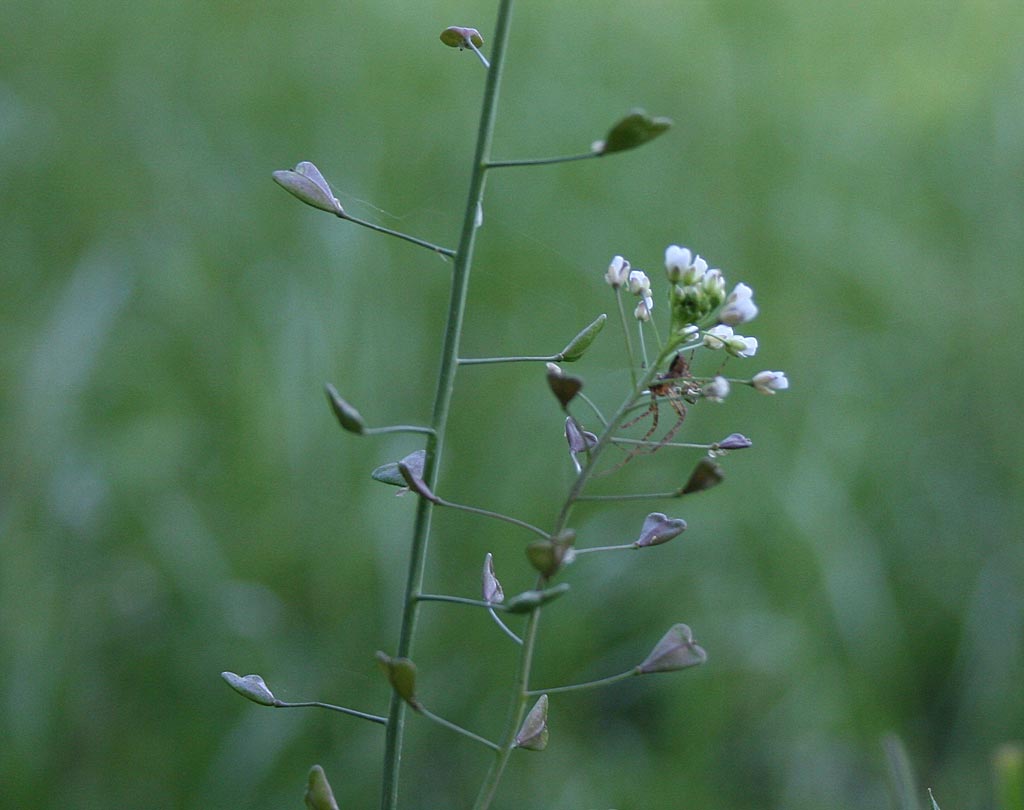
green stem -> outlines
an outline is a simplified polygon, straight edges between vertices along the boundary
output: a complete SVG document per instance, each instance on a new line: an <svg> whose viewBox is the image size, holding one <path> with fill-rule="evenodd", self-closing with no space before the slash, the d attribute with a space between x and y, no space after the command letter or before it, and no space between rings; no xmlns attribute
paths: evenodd
<svg viewBox="0 0 1024 810"><path fill-rule="evenodd" d="M515 736L522 723L525 716L530 695L528 684L536 642L541 612L541 608L531 611L524 634L519 663L516 672L514 685L515 699L502 744L480 788L473 810L487 810L490 806L515 745Z"/></svg>
<svg viewBox="0 0 1024 810"><path fill-rule="evenodd" d="M619 314L627 350L631 380L635 388L637 382L636 371L636 362L630 332L630 326L626 314L622 299L621 287L616 287L615 291L617 303L617 307Z"/></svg>
<svg viewBox="0 0 1024 810"><path fill-rule="evenodd" d="M514 633L496 613L492 606L489 610L489 614L506 635L517 644L522 645L523 641L519 636Z"/></svg>
<svg viewBox="0 0 1024 810"><path fill-rule="evenodd" d="M455 509L509 523L532 532L546 539L549 537L548 533L538 527L527 522L514 517L482 508L451 502L436 496L437 505Z"/></svg>
<svg viewBox="0 0 1024 810"><path fill-rule="evenodd" d="M349 708L316 701L296 702L287 702L276 700L273 705L276 708L301 708L310 707L321 708L337 712L367 720L378 724L387 725L387 718L362 712Z"/></svg>
<svg viewBox="0 0 1024 810"><path fill-rule="evenodd" d="M487 73L477 138L458 249L455 254L447 319L431 423L434 433L427 436L423 481L432 489L435 484L442 453L452 398L476 232L476 215L483 196L485 176L491 146L495 116L507 42L512 0L501 0L497 17L492 63ZM419 498L410 556L397 656L411 657L420 602L416 597L422 586L433 506L427 499ZM382 778L381 810L397 809L401 757L407 704L396 694L392 696L387 728Z"/></svg>
<svg viewBox="0 0 1024 810"><path fill-rule="evenodd" d="M632 543L628 544L624 544L605 546L598 546L573 549L576 557L582 554L611 551L626 550L636 550L637 546Z"/></svg>
<svg viewBox="0 0 1024 810"><path fill-rule="evenodd" d="M384 234L392 236L428 249L444 256L453 257L457 254L455 250L436 245L425 240L366 221L345 212L337 214L339 218Z"/></svg>
<svg viewBox="0 0 1024 810"><path fill-rule="evenodd" d="M421 705L419 708L419 713L426 718L442 726L459 734L482 744L490 748L495 751L499 751L500 747L495 743L468 730L431 712Z"/></svg>
<svg viewBox="0 0 1024 810"><path fill-rule="evenodd" d="M378 435L396 433L412 433L432 435L434 432L433 428L425 426L405 425L391 425L393 426L372 427L367 427L363 428L362 435Z"/></svg>
<svg viewBox="0 0 1024 810"><path fill-rule="evenodd" d="M415 598L420 601L443 602L478 607L486 608L493 611L495 608L502 609L501 603L493 603L470 598L439 594L418 594Z"/></svg>
<svg viewBox="0 0 1024 810"><path fill-rule="evenodd" d="M546 689L532 689L526 693L531 696L538 696L544 694L551 694L568 692L600 687L622 681L639 674L638 669L635 667L627 671L614 675L588 682L581 683Z"/></svg>
<svg viewBox="0 0 1024 810"><path fill-rule="evenodd" d="M679 497L683 494L681 490L674 490L674 491L654 493L633 493L601 495L578 495L575 500L593 502L604 501L608 502L613 501L649 500L658 499L670 499Z"/></svg>
<svg viewBox="0 0 1024 810"><path fill-rule="evenodd" d="M523 166L532 166L556 164L600 157L599 153L589 152L565 156L561 156L542 158L520 159L497 161L489 161L484 168L490 169Z"/></svg>
<svg viewBox="0 0 1024 810"><path fill-rule="evenodd" d="M517 362L558 362L563 359L563 355L558 354L546 356L519 356L497 357L475 358L458 358L458 365L476 365Z"/></svg>

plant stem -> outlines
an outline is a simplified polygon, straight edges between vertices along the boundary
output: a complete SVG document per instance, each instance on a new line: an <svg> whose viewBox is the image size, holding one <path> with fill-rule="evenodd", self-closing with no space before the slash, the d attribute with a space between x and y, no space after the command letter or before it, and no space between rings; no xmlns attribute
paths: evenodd
<svg viewBox="0 0 1024 810"><path fill-rule="evenodd" d="M431 423L434 433L427 436L423 479L430 489L435 485L443 448L453 391L475 239L477 211L482 199L487 164L492 141L494 122L507 42L512 0L501 0L497 17L491 67L487 73L477 138L459 245L455 254L447 319ZM433 505L428 499L419 498L410 555L397 656L411 657L420 601L416 597L422 587ZM396 694L392 694L385 743L381 796L381 810L396 810L407 704Z"/></svg>
<svg viewBox="0 0 1024 810"><path fill-rule="evenodd" d="M530 613L523 639L521 652L514 683L515 699L501 747L482 784L473 810L485 810L489 808L515 745L515 736L524 719L530 695L528 685L541 613L541 609L537 608Z"/></svg>
<svg viewBox="0 0 1024 810"><path fill-rule="evenodd" d="M384 234L392 236L426 248L443 256L452 257L456 255L456 251L451 249L436 245L425 240L366 221L345 212L337 214L339 218Z"/></svg>
<svg viewBox="0 0 1024 810"><path fill-rule="evenodd" d="M497 357L475 358L458 358L459 365L476 365L517 362L559 362L564 357L560 354L545 356L519 356Z"/></svg>
<svg viewBox="0 0 1024 810"><path fill-rule="evenodd" d="M418 711L421 715L434 722L457 733L482 744L495 751L499 751L500 747L495 743L431 712L421 705Z"/></svg>
<svg viewBox="0 0 1024 810"><path fill-rule="evenodd" d="M308 707L321 708L341 713L383 725L387 725L387 718L366 713L345 707L325 703L317 701L295 702L286 702L278 700L272 705L276 708L304 708Z"/></svg>
<svg viewBox="0 0 1024 810"><path fill-rule="evenodd" d="M638 668L636 667L624 672L614 675L592 681L545 689L534 689L528 690L527 694L531 696L538 696L544 694L552 694L583 690L608 685L625 680L638 674Z"/></svg>
<svg viewBox="0 0 1024 810"><path fill-rule="evenodd" d="M416 595L416 599L420 601L443 602L478 607L486 608L492 611L496 608L501 609L501 603L492 603L481 600L474 599L449 595L422 593Z"/></svg>
<svg viewBox="0 0 1024 810"><path fill-rule="evenodd" d="M598 153L590 152L571 155L542 158L520 159L497 161L492 161L488 162L485 168L490 169L523 166L529 166L548 165L575 161L598 157L602 156Z"/></svg>

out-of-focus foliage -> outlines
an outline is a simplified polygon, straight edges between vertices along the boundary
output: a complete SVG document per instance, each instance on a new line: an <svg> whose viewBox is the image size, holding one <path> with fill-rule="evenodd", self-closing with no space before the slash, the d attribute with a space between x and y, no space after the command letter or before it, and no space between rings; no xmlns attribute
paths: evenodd
<svg viewBox="0 0 1024 810"><path fill-rule="evenodd" d="M634 666L670 623L686 621L710 656L704 667L550 699L548 749L514 759L498 807L878 808L886 802L881 735L899 733L921 778L949 808L990 807L990 753L1024 727L1024 567L1018 338L1024 249L1024 15L1017 0L976 3L705 2L520 4L515 16L494 157L517 158L583 151L634 106L675 119L672 131L639 151L561 166L508 170L491 176L466 327L465 354L552 353L612 303L601 277L612 254L624 254L659 284L663 247L684 243L757 292L759 355L729 370L785 369L793 387L772 398L737 389L724 405L695 408L679 438L708 441L742 430L756 446L724 459L728 481L672 513L690 524L682 539L638 553L583 558L563 575L574 589L545 611L537 687L598 677ZM380 713L389 696L372 654L394 649L413 500L369 479L371 469L416 450L415 438L354 437L340 430L321 393L327 380L373 425L428 419L450 265L438 257L300 205L271 183L270 172L314 160L348 212L448 245L455 243L484 73L477 59L438 43L444 25L474 25L489 43L494 10L489 2L205 2L5 0L0 8L0 440L0 781L6 807L299 808L309 766L323 764L341 807L374 807L382 729L331 713L256 707L223 685L220 671L260 672L283 701L319 699ZM464 369L439 494L548 524L571 473L560 412L537 365ZM505 716L503 688L515 651L483 613L431 604L416 652L420 698L480 734L496 734ZM515 528L439 513L427 587L475 597L486 551L510 594L532 586L524 538ZM466 807L490 755L413 716L403 784L408 807ZM611 323L573 371L608 406L627 380L617 328ZM584 508L573 522L583 543L630 542L649 509ZM623 469L623 484L680 483L695 459L662 453Z"/></svg>

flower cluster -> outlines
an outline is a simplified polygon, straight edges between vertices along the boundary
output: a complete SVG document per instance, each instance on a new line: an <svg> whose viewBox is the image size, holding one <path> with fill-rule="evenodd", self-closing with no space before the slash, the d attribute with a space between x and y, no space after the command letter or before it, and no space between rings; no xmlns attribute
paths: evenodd
<svg viewBox="0 0 1024 810"><path fill-rule="evenodd" d="M735 328L754 319L760 311L754 302L752 288L744 283L737 283L728 294L725 278L721 270L710 267L706 260L686 247L671 244L665 251L665 271L669 283L670 333L666 349L703 347L739 358L752 358L758 350L758 339L736 333ZM633 269L629 261L617 254L612 260L605 274L605 280L617 293L623 288L639 299L633 315L641 324L650 321L654 305L650 280L644 271ZM748 380L732 381L745 383L760 392L769 395L788 388L788 380L783 372L766 370L758 373ZM731 381L719 375L702 382L701 395L711 401L722 401L729 393Z"/></svg>

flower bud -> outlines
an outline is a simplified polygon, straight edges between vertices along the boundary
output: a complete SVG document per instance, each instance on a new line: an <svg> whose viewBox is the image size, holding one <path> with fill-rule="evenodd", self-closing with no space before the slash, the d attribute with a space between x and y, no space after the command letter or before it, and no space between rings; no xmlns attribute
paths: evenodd
<svg viewBox="0 0 1024 810"><path fill-rule="evenodd" d="M680 282L685 285L693 284L701 278L707 269L707 262L698 255L694 254L687 248L671 244L665 251L665 263L667 278L674 283Z"/></svg>
<svg viewBox="0 0 1024 810"><path fill-rule="evenodd" d="M789 389L789 382L784 372L765 370L754 375L751 381L751 385L760 392L767 395L773 395L776 391Z"/></svg>
<svg viewBox="0 0 1024 810"><path fill-rule="evenodd" d="M702 391L703 397L712 402L722 402L728 394L730 390L730 384L727 379L719 375L704 385Z"/></svg>
<svg viewBox="0 0 1024 810"><path fill-rule="evenodd" d="M606 282L616 290L627 282L631 266L628 260L619 255L615 255L612 260L605 275Z"/></svg>
<svg viewBox="0 0 1024 810"><path fill-rule="evenodd" d="M739 283L733 290L728 297L724 306L719 314L719 322L733 326L753 320L759 311L752 298L753 292L751 288L745 284Z"/></svg>
<svg viewBox="0 0 1024 810"><path fill-rule="evenodd" d="M633 270L629 272L627 279L629 292L636 295L647 296L650 290L650 281L646 273L640 270Z"/></svg>

